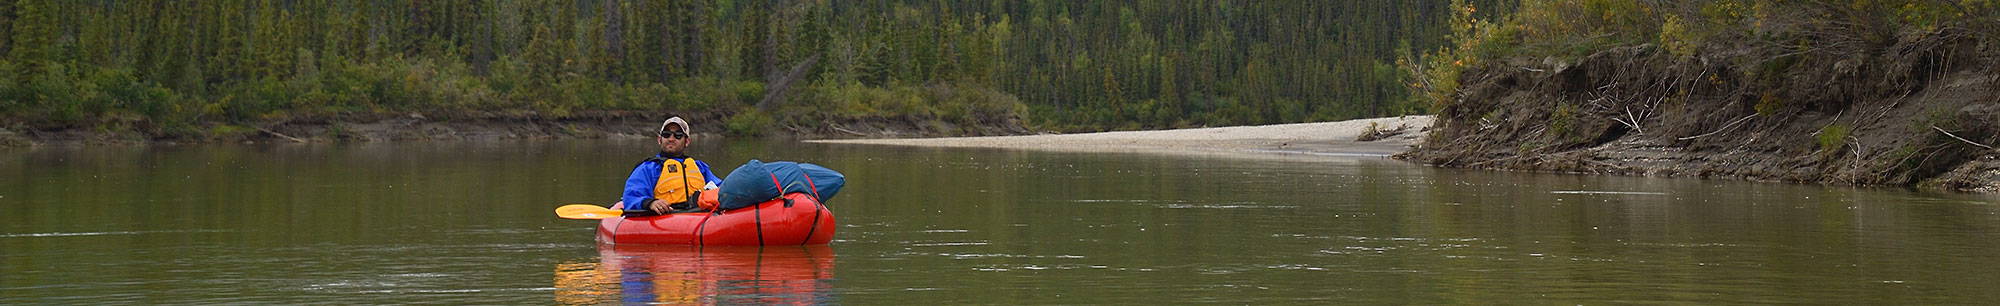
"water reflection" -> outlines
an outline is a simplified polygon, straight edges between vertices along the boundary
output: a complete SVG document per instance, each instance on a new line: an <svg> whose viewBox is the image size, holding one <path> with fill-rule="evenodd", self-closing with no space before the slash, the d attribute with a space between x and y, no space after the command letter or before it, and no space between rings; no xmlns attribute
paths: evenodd
<svg viewBox="0 0 2000 306"><path fill-rule="evenodd" d="M619 301L623 304L705 304L811 305L833 303L832 274L835 256L828 246L719 247L636 245L600 245L598 262L569 262L556 264L555 273L556 303L567 305L598 304L609 301Z"/></svg>
<svg viewBox="0 0 2000 306"><path fill-rule="evenodd" d="M77 304L507 304L554 299L558 304L817 304L899 305L1184 304L1741 304L1986 305L2000 294L2000 196L1706 180L1563 175L1431 168L1380 159L1342 160L1060 153L790 144L744 141L694 146L713 165L737 165L749 159L810 161L842 171L851 183L830 206L841 214L836 257L826 248L594 247L595 223L555 218L548 210L559 203L606 201L650 143L597 141L105 148L0 152L0 305Z"/></svg>

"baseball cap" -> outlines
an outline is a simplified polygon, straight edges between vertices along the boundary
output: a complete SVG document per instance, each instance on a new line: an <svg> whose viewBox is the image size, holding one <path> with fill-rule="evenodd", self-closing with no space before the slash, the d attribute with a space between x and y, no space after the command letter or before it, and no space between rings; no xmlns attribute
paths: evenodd
<svg viewBox="0 0 2000 306"><path fill-rule="evenodd" d="M666 126L670 125L679 125L683 133L691 133L691 130L687 122L683 118L677 117L672 117L664 121L658 130L659 133L663 133L667 132Z"/></svg>

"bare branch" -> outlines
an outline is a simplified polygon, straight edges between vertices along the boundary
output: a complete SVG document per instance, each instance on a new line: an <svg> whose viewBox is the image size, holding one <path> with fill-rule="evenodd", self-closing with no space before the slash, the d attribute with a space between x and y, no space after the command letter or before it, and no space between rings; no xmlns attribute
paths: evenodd
<svg viewBox="0 0 2000 306"><path fill-rule="evenodd" d="M768 85L765 97L755 106L760 110L768 112L783 102L784 94L789 87L804 76L805 72L809 70L816 65L822 54L814 54L801 63L792 68L787 74Z"/></svg>
<svg viewBox="0 0 2000 306"><path fill-rule="evenodd" d="M1946 135L1969 144L1990 150L1994 150L1994 147L1982 144L1965 139L1958 136L1940 128L1934 125L1930 127Z"/></svg>
<svg viewBox="0 0 2000 306"><path fill-rule="evenodd" d="M1708 133L1700 135L1687 137L1682 137L1676 139L1678 140L1689 140L1703 137L1719 133L1728 130L1737 124L1756 116L1756 114L1752 114L1736 120L1715 131Z"/></svg>
<svg viewBox="0 0 2000 306"><path fill-rule="evenodd" d="M255 129L261 132L278 137L289 140L296 143L303 143L308 141L283 134L265 128L257 127Z"/></svg>

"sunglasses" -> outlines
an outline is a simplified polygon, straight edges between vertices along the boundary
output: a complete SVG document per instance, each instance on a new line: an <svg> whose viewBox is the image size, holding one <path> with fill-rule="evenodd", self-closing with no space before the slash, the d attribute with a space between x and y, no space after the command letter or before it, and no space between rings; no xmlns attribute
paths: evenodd
<svg viewBox="0 0 2000 306"><path fill-rule="evenodd" d="M677 131L672 131L666 132L659 133L659 136L663 138L682 139L688 138L689 134L683 132Z"/></svg>

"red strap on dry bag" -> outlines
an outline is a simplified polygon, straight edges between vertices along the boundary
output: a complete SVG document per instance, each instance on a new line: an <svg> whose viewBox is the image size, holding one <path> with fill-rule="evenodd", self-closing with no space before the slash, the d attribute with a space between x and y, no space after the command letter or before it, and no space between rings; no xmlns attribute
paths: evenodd
<svg viewBox="0 0 2000 306"><path fill-rule="evenodd" d="M768 175L770 175L775 186L779 189L780 197L782 197L784 193L784 187L776 177L774 173Z"/></svg>
<svg viewBox="0 0 2000 306"><path fill-rule="evenodd" d="M807 180L809 189L812 193L813 196L816 201L822 201L825 200L817 194L816 185L811 179L810 175L806 175L802 174Z"/></svg>

